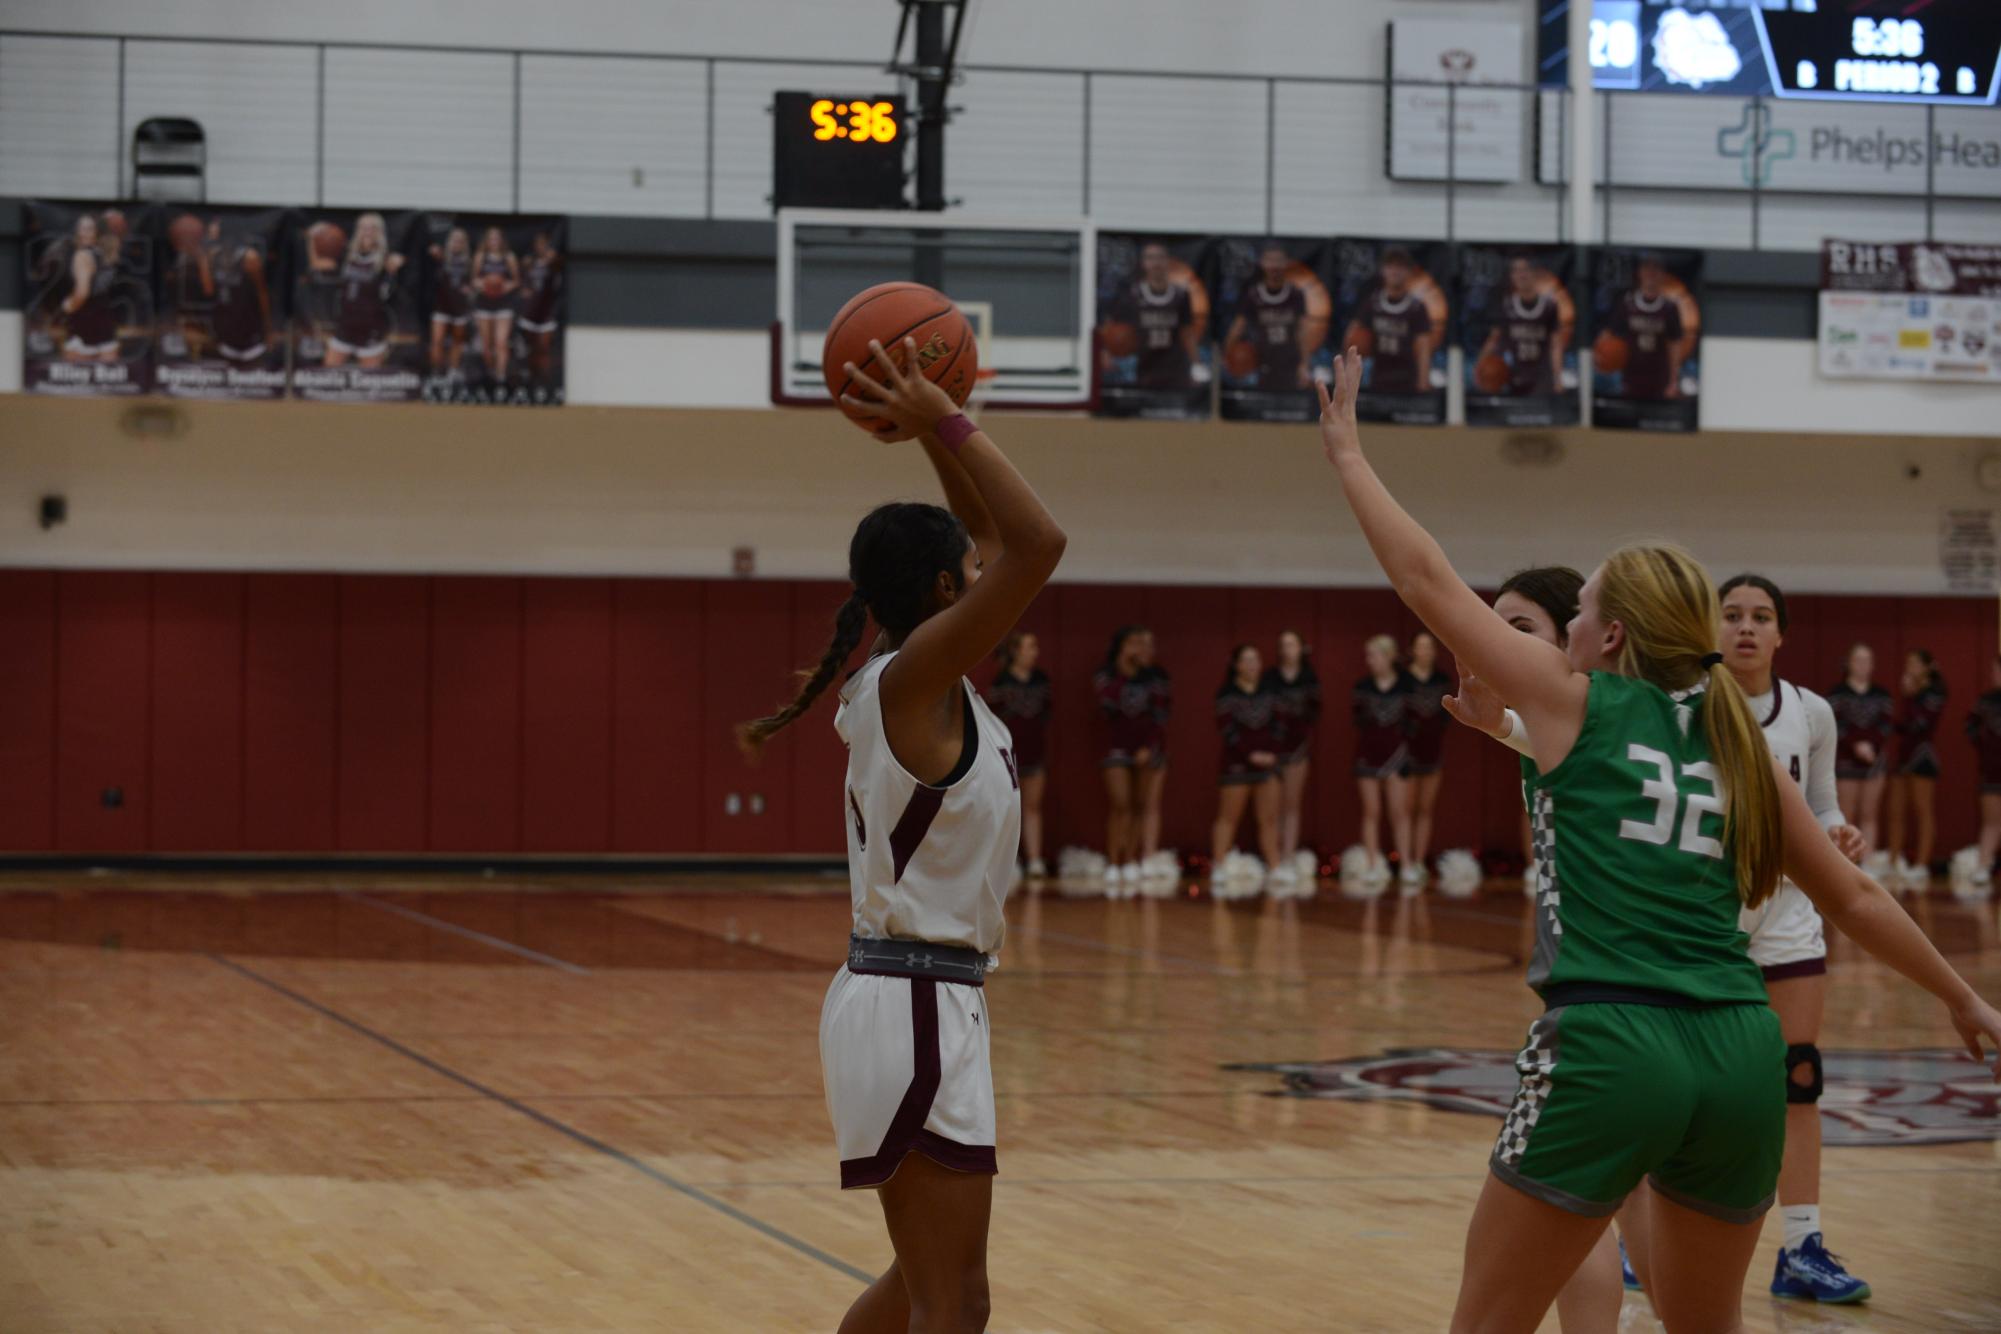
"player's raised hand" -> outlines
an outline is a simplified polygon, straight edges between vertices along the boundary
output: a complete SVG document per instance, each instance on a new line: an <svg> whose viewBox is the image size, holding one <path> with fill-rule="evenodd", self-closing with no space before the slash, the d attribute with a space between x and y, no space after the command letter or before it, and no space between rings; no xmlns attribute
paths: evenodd
<svg viewBox="0 0 2001 1334"><path fill-rule="evenodd" d="M948 394L919 372L915 340L907 337L903 341L904 365L898 366L878 341L870 340L871 355L869 366L879 374L880 380L849 361L843 368L851 383L851 391L840 398L843 406L882 417L894 424L894 431L878 431L878 438L888 441L909 439L932 432L941 421L961 410Z"/></svg>
<svg viewBox="0 0 2001 1334"><path fill-rule="evenodd" d="M1356 401L1362 377L1362 360L1358 350L1351 345L1345 353L1334 358L1332 394L1326 384L1316 384L1321 408L1321 432L1326 456L1330 463L1336 463L1345 455L1359 455L1361 450L1356 415Z"/></svg>
<svg viewBox="0 0 2001 1334"><path fill-rule="evenodd" d="M1483 680L1468 672L1460 677L1457 693L1444 696L1442 702L1447 712L1460 723L1497 739L1504 739L1506 722L1505 706L1499 696Z"/></svg>

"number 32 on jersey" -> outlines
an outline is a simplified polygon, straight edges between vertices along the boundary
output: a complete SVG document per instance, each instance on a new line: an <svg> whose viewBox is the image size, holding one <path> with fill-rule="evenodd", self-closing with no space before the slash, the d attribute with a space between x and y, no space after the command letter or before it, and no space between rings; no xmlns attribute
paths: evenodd
<svg viewBox="0 0 2001 1334"><path fill-rule="evenodd" d="M1725 855L1722 841L1703 832L1704 821L1712 818L1719 833L1724 815L1716 768L1707 760L1681 765L1678 776L1671 756L1643 744L1629 744L1626 758L1650 772L1642 775L1641 794L1656 805L1652 820L1622 819L1618 835L1624 839L1661 846L1677 845L1682 852L1719 859Z"/></svg>

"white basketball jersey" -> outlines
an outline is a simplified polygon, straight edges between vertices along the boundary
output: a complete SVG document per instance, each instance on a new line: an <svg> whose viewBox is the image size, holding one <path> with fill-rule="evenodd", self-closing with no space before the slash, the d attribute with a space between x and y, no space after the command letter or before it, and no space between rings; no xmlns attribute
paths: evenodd
<svg viewBox="0 0 2001 1334"><path fill-rule="evenodd" d="M1771 753L1802 788L1815 817L1823 823L1839 822L1838 800L1833 782L1833 756L1836 738L1832 707L1816 693L1775 678L1773 692L1748 699L1749 708L1761 724Z"/></svg>
<svg viewBox="0 0 2001 1334"><path fill-rule="evenodd" d="M916 940L975 948L991 956L998 953L1004 934L1003 904L1012 881L1019 837L1020 805L1012 736L968 682L961 682L975 722L978 746L970 767L949 787L933 787L917 782L892 755L884 730L879 693L880 679L894 652L871 659L844 687L834 726L850 751L845 799L854 934L866 939Z"/></svg>

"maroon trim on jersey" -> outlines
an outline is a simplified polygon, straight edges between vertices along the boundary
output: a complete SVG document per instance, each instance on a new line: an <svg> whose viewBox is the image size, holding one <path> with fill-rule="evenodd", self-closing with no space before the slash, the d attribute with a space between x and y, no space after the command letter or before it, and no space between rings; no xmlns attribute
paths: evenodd
<svg viewBox="0 0 2001 1334"><path fill-rule="evenodd" d="M1822 957L1762 967L1760 972L1767 983L1804 977L1825 975L1827 971L1827 959Z"/></svg>
<svg viewBox="0 0 2001 1334"><path fill-rule="evenodd" d="M908 805L890 835L890 845L893 861L893 883L898 883L910 860L927 834L941 808L945 794L944 790L919 784L914 789Z"/></svg>
<svg viewBox="0 0 2001 1334"><path fill-rule="evenodd" d="M890 1179L908 1153L917 1150L950 1170L997 1174L994 1146L963 1145L924 1129L942 1079L936 979L910 979L913 1064L912 1079L876 1153L870 1157L841 1161L842 1189L877 1187Z"/></svg>
<svg viewBox="0 0 2001 1334"><path fill-rule="evenodd" d="M1767 717L1763 721L1760 727L1768 729L1779 717L1782 711L1784 696L1784 682L1774 675L1773 682L1773 704Z"/></svg>

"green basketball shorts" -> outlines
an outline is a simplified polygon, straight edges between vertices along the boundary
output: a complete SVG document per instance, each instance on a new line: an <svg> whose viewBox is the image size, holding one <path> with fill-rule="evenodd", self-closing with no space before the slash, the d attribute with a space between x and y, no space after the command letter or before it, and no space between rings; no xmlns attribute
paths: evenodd
<svg viewBox="0 0 2001 1334"><path fill-rule="evenodd" d="M1786 1105L1785 1047L1778 1018L1768 1007L1749 1004L1694 1008L1618 1003L1582 1003L1555 1007L1536 1020L1516 1063L1521 1082L1491 1158L1491 1171L1509 1185L1566 1210L1591 1217L1610 1216L1644 1177L1668 1200L1731 1223L1750 1223L1762 1217L1773 1201L1783 1153Z"/></svg>

